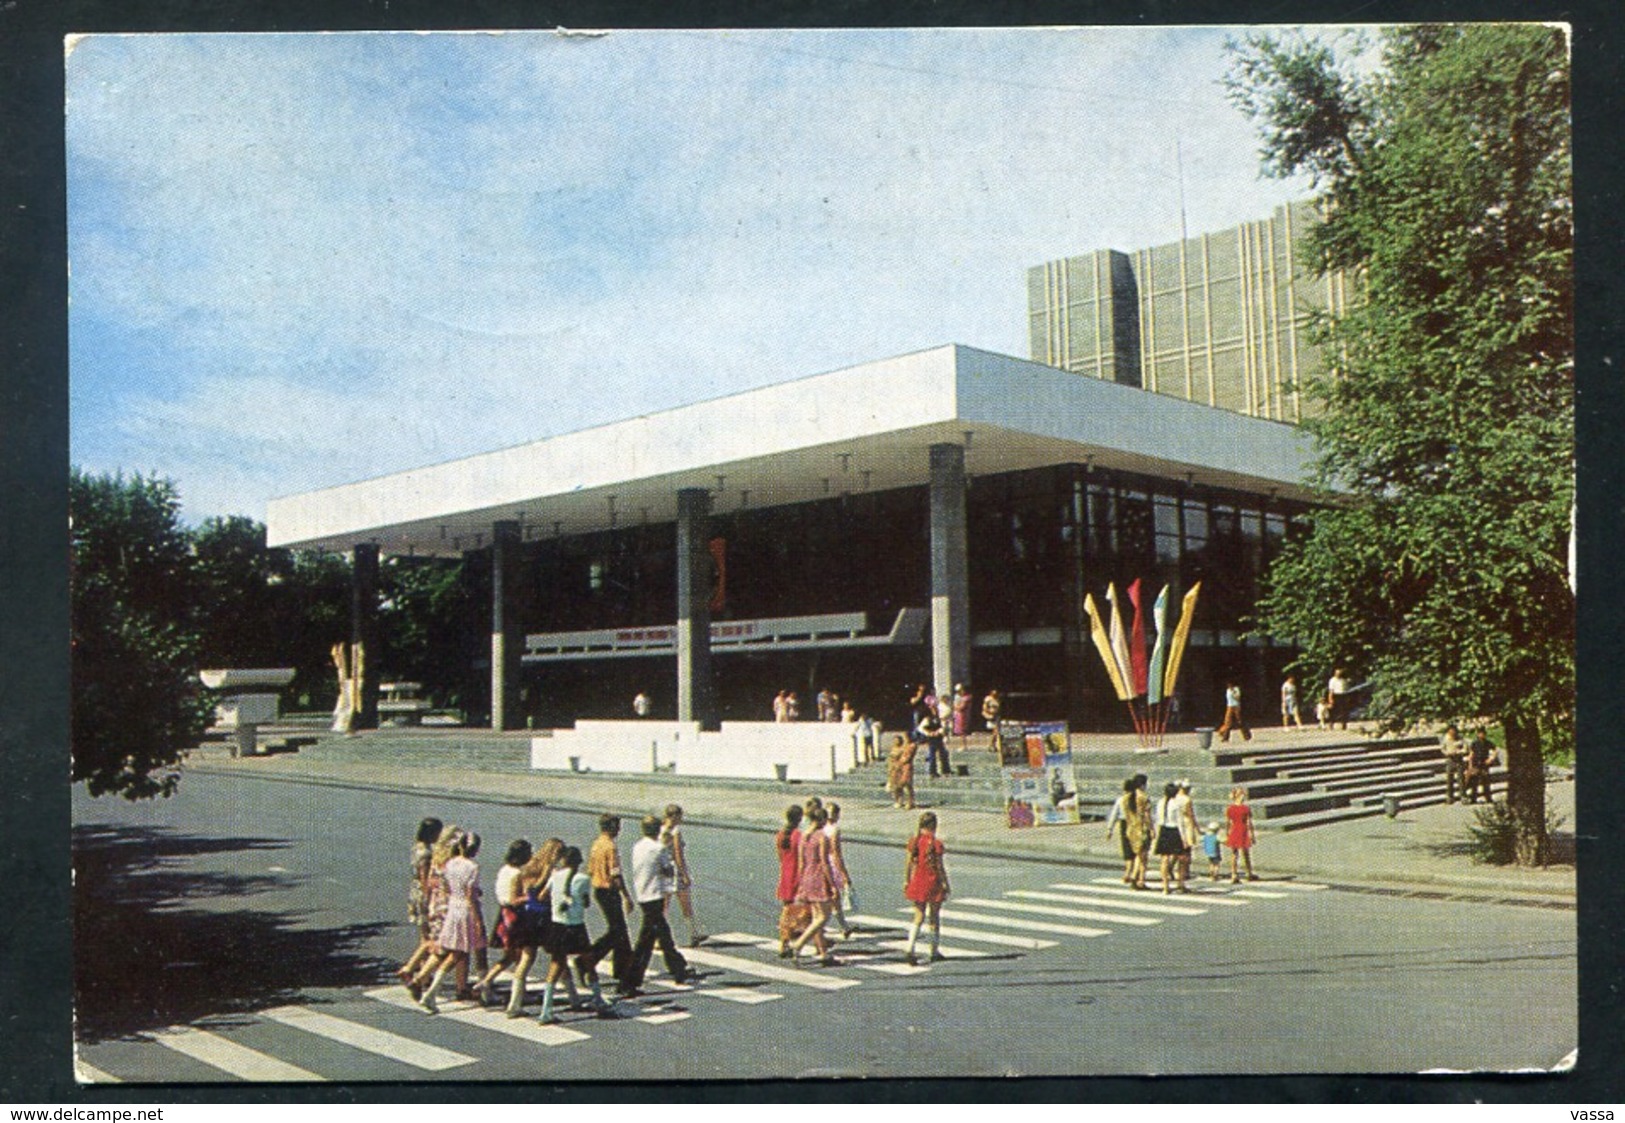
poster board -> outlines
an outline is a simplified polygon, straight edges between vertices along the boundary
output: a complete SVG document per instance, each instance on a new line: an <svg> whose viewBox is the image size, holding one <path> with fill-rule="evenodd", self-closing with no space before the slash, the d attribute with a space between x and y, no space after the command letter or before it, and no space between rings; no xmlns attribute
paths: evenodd
<svg viewBox="0 0 1625 1123"><path fill-rule="evenodd" d="M997 734L998 746L1005 787L1005 808L1008 828L1019 829L1040 825L1075 824L1081 822L1069 743L1069 729L1066 721L1054 722L999 722Z"/></svg>

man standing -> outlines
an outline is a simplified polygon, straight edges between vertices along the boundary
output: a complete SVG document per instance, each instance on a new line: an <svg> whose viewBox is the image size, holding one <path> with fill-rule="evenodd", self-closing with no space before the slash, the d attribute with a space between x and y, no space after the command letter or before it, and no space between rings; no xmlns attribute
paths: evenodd
<svg viewBox="0 0 1625 1123"><path fill-rule="evenodd" d="M1348 685L1344 669L1335 668L1327 689L1331 709L1330 722L1346 730L1349 710Z"/></svg>
<svg viewBox="0 0 1625 1123"><path fill-rule="evenodd" d="M1465 771L1468 754L1468 746L1461 740L1458 728L1455 724L1449 724L1441 738L1441 750L1445 760L1446 768L1445 773L1447 792L1447 803L1452 804L1457 803L1458 791L1461 798L1465 799L1467 793L1466 788Z"/></svg>
<svg viewBox="0 0 1625 1123"><path fill-rule="evenodd" d="M604 957L613 954L613 974L618 984L625 983L632 961L633 951L625 916L634 906L626 887L618 854L617 840L621 824L620 817L607 813L599 817L600 835L591 848L588 860L588 872L592 882L593 894L607 925L605 933L594 943L590 955L594 968Z"/></svg>
<svg viewBox="0 0 1625 1123"><path fill-rule="evenodd" d="M950 768L943 724L934 712L927 711L917 729L919 739L927 745L929 775L934 778L939 775L939 757L940 759L940 775L947 777L950 773Z"/></svg>
<svg viewBox="0 0 1625 1123"><path fill-rule="evenodd" d="M1493 802L1490 785L1489 772L1496 762L1495 745L1489 740L1485 727L1479 726L1473 739L1469 744L1465 777L1465 801L1470 804L1476 804L1481 793L1487 804Z"/></svg>
<svg viewBox="0 0 1625 1123"><path fill-rule="evenodd" d="M626 979L620 981L618 991L624 997L639 991L657 943L667 970L675 983L682 984L691 977L687 962L677 949L665 915L665 900L676 890L676 869L670 850L659 841L662 823L660 818L650 815L642 819L641 828L643 836L634 846L632 852L633 894L642 913L640 931Z"/></svg>

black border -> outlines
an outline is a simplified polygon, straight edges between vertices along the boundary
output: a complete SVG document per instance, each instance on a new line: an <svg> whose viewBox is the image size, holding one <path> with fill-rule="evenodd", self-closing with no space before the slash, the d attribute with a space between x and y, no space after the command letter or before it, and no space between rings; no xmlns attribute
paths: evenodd
<svg viewBox="0 0 1625 1123"><path fill-rule="evenodd" d="M1615 0L1562 4L1531 2L1236 3L1231 0L1152 0L1142 3L995 3L970 0L828 3L568 0L532 4L517 0L291 0L279 4L247 0L0 0L0 427L0 772L6 794L0 880L13 911L0 937L0 1102L60 1105L429 1102L559 1102L567 1096L628 1102L1134 1102L1489 1102L1607 1104L1625 1101L1624 956L1613 935L1625 927L1619 878L1611 868L1625 824L1605 779L1614 734L1625 726L1617 678L1625 661L1625 598L1614 596L1625 472L1613 439L1625 421L1621 326L1625 184L1620 175L1625 11ZM474 28L999 26L1077 24L1379 23L1444 19L1568 21L1573 27L1576 177L1580 570L1586 586L1579 631L1580 750L1587 776L1577 793L1580 911L1580 1063L1571 1075L1480 1077L1201 1077L829 1082L713 1082L685 1085L374 1084L305 1086L123 1086L80 1089L71 1078L71 957L67 761L67 293L63 107L63 37L70 32L236 32Z"/></svg>

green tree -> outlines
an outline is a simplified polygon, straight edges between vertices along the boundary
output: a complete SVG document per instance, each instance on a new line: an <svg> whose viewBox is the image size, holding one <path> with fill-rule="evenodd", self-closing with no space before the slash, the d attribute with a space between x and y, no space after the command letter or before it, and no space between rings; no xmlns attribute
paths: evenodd
<svg viewBox="0 0 1625 1123"><path fill-rule="evenodd" d="M1504 729L1510 808L1522 864L1545 861L1543 746L1573 744L1574 602L1565 567L1574 457L1569 66L1565 35L1549 26L1503 25L1412 26L1381 33L1375 67L1356 72L1351 57L1312 40L1256 37L1232 46L1231 97L1261 125L1265 171L1280 176L1306 174L1318 191L1326 220L1307 246L1312 269L1348 271L1360 280L1361 300L1347 314L1318 324L1331 374L1305 388L1325 406L1311 426L1318 446L1318 482L1342 494L1273 565L1257 621L1264 631L1300 640L1304 667L1319 671L1341 663L1372 683L1372 714L1392 730L1444 719L1486 719Z"/></svg>
<svg viewBox="0 0 1625 1123"><path fill-rule="evenodd" d="M285 693L290 704L301 698L322 709L334 701L337 680L330 658L331 645L348 638L350 631L350 569L342 557L267 547L265 525L244 515L208 519L191 534L197 585L196 609L202 665L214 667L294 667L296 676Z"/></svg>
<svg viewBox="0 0 1625 1123"><path fill-rule="evenodd" d="M177 763L182 749L197 742L207 725L211 708L198 679L198 645L191 609L195 593L189 540L178 520L178 503L172 483L154 477L90 476L75 468L70 474L71 584L72 781L84 781L92 795L115 792L132 799L171 794L179 778L170 768Z"/></svg>
<svg viewBox="0 0 1625 1123"><path fill-rule="evenodd" d="M489 629L479 625L489 614L488 601L478 597L462 560L393 556L385 559L380 572L380 639L385 665L382 671L392 677L421 683L426 697L438 707L465 708L475 700L481 683L471 675L476 657L489 651Z"/></svg>
<svg viewBox="0 0 1625 1123"><path fill-rule="evenodd" d="M242 515L207 519L191 536L199 595L196 607L200 638L200 658L205 666L255 668L290 665L282 631L281 591L293 571L288 551L267 549L265 525Z"/></svg>

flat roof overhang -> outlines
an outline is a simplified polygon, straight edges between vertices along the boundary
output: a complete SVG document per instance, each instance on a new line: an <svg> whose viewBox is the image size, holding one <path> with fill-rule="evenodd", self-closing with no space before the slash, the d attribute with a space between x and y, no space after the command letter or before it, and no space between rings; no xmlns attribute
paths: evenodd
<svg viewBox="0 0 1625 1123"><path fill-rule="evenodd" d="M1073 462L1300 500L1323 498L1306 485L1312 440L1303 430L960 345L951 344L426 467L272 500L268 509L268 541L271 546L341 551L371 542L386 553L454 556L489 541L494 521L518 520L525 541L675 520L677 491L699 487L713 492L714 511L782 506L847 493L886 490L929 483L929 446L940 443L966 444L966 472L980 476Z"/></svg>

